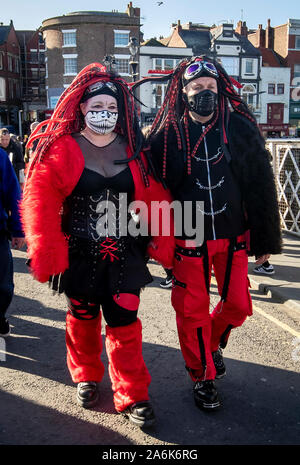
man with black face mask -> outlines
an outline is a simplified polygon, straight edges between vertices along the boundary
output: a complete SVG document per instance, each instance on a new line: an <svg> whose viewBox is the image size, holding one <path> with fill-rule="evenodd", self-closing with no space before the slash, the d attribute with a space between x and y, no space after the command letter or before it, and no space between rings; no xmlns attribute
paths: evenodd
<svg viewBox="0 0 300 465"><path fill-rule="evenodd" d="M219 63L204 57L194 57L191 61L183 60L172 74L164 102L154 123L149 137L152 153L157 169L173 196L182 205L183 219L187 203L192 203L192 230L197 231L196 215L200 212L203 216L203 240L199 243L197 234L191 236L184 231L177 235L173 274L172 303L175 310L179 340L186 367L194 383L193 394L196 405L201 409L213 410L221 406L215 380L225 376L226 372L222 351L225 347L232 329L241 325L253 312L248 286L248 254L257 256L257 264L263 263L272 253L281 253L281 240L279 216L275 185L268 155L254 117L233 86L233 81ZM211 314L209 310L210 302L209 297L211 273L213 267L221 299Z"/></svg>

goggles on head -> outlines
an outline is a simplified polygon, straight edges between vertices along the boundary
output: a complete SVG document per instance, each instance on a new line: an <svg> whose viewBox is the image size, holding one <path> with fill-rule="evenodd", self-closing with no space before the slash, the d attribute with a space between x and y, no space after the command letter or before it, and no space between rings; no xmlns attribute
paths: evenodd
<svg viewBox="0 0 300 465"><path fill-rule="evenodd" d="M116 98L117 100L118 96L118 90L115 84L109 81L99 81L95 83L94 83L87 87L85 91L81 100L81 102L83 102L94 96L101 94L107 94L112 96Z"/></svg>
<svg viewBox="0 0 300 465"><path fill-rule="evenodd" d="M199 75L199 77L203 74L209 75L217 79L219 75L217 70L214 64L210 62L200 60L192 63L188 66L187 67L184 73L184 81L188 81L194 78Z"/></svg>
<svg viewBox="0 0 300 465"><path fill-rule="evenodd" d="M87 88L87 92L90 93L94 93L101 90L104 90L104 86L108 88L113 92L117 94L118 92L116 87L112 82L98 81Z"/></svg>

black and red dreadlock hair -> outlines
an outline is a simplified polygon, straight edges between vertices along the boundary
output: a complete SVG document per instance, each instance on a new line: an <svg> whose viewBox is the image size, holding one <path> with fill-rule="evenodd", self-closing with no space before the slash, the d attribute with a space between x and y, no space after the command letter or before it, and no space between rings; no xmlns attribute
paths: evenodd
<svg viewBox="0 0 300 465"><path fill-rule="evenodd" d="M99 63L92 63L81 70L69 86L60 97L51 118L40 123L38 125L30 136L27 144L27 148L31 148L35 140L38 140L28 172L27 179L31 176L33 170L38 167L39 163L46 159L49 148L56 140L63 136L80 131L84 126L84 120L80 108L80 103L86 88L101 80L105 82L110 81L114 83L117 88L120 97L118 100L118 108L119 116L115 131L122 135L126 140L133 155L130 159L121 160L117 163L127 163L132 160L136 159L139 164L142 176L146 186L149 184L147 176L146 168L140 156L144 143L144 138L140 128L135 105L135 98L128 83L118 75L111 71L108 72L104 66ZM150 164L149 169L153 168L150 160Z"/></svg>
<svg viewBox="0 0 300 465"><path fill-rule="evenodd" d="M221 133L226 147L227 140L226 128L230 110L229 103L233 111L241 114L256 126L256 120L247 105L235 89L234 86L239 88L243 87L239 83L229 76L225 70L219 62L204 55L181 60L172 73L160 78L154 77L149 77L139 81L132 86L135 88L145 82L153 81L158 82L169 81L167 87L163 104L159 110L153 123L148 137L151 142L151 137L163 133L164 140L163 161L163 178L166 177L167 144L169 128L172 127L176 134L178 149L184 151L187 164L187 173L191 174L191 157L195 155L196 151L207 132L218 122L221 126ZM188 109L183 99L182 94L183 85L182 80L186 68L194 62L202 60L208 62L213 63L218 72L217 84L218 86L218 106L213 119L206 129L201 135L195 147L191 151L188 128Z"/></svg>

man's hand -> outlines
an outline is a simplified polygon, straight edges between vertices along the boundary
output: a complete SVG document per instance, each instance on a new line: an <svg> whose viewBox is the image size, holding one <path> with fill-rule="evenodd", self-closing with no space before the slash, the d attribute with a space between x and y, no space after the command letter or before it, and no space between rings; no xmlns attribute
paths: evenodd
<svg viewBox="0 0 300 465"><path fill-rule="evenodd" d="M14 249L18 249L18 250L22 248L25 244L25 238L21 237L12 237L11 243L11 247Z"/></svg>
<svg viewBox="0 0 300 465"><path fill-rule="evenodd" d="M265 255L258 257L257 258L257 259L255 263L256 265L260 265L267 261L268 259L269 261L270 255L271 254L265 254Z"/></svg>

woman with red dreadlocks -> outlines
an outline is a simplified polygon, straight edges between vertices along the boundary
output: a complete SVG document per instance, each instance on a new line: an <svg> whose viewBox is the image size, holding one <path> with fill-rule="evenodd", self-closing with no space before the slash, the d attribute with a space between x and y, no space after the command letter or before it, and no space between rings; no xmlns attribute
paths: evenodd
<svg viewBox="0 0 300 465"><path fill-rule="evenodd" d="M31 136L28 145L39 139L28 173L23 200L23 221L28 247L29 264L34 277L41 282L49 281L53 289L66 294L68 305L66 325L67 363L73 382L77 383L77 402L86 409L94 406L99 397L97 385L103 377L104 367L100 358L102 349L100 305L106 322L106 347L116 410L123 413L135 424L141 427L152 426L155 418L149 399L148 390L151 378L142 356L142 325L137 316L141 289L152 280L146 265L146 254L166 266L172 266L175 244L171 237L155 236L148 246L144 238L127 234L126 226L135 216L124 210L124 201L143 200L148 207L151 200L169 200L168 193L154 177L149 153L143 151L143 139L136 114L133 95L125 81L117 75L106 71L102 65L93 63L82 70L62 95L50 120L40 123ZM156 218L147 218L140 212L140 223L147 221L152 224Z"/></svg>
<svg viewBox="0 0 300 465"><path fill-rule="evenodd" d="M232 329L242 325L248 315L253 314L247 279L248 263L247 253L256 256L257 264L262 263L272 254L281 253L281 235L276 191L268 153L253 116L234 88L231 80L220 63L203 56L183 60L170 76L164 102L153 124L149 139L154 161L174 199L181 202L183 214L185 202L192 202L194 206L194 228L197 208L204 217L204 239L202 243L191 242L192 237L183 232L180 236L176 233L176 248L173 272L172 304L175 310L180 345L187 369L194 383L193 395L197 406L211 411L221 405L215 381L225 375L225 366L222 353ZM209 292L212 266L214 271L221 300L210 315L209 309Z"/></svg>

